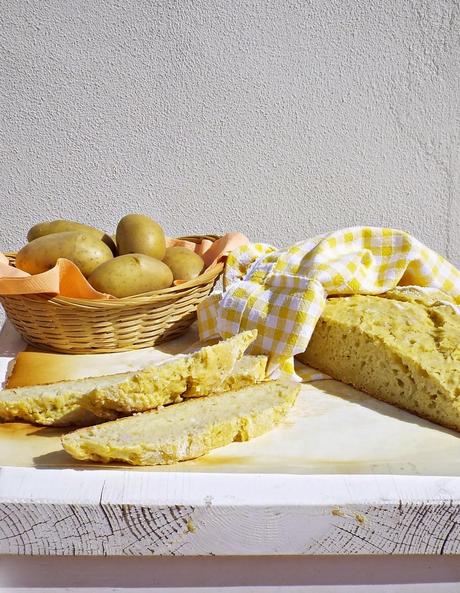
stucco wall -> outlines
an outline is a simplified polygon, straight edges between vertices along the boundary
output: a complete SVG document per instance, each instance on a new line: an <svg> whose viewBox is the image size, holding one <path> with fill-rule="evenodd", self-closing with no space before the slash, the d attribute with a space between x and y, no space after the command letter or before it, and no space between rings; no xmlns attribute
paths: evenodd
<svg viewBox="0 0 460 593"><path fill-rule="evenodd" d="M172 235L196 232L244 231L252 238L283 244L326 230L357 224L390 225L408 230L460 265L458 62L460 21L458 0L322 0L95 1L3 0L0 4L0 198L3 217L0 250L20 247L28 227L39 220L56 217L73 218L112 230L121 214L139 210L155 216Z"/></svg>

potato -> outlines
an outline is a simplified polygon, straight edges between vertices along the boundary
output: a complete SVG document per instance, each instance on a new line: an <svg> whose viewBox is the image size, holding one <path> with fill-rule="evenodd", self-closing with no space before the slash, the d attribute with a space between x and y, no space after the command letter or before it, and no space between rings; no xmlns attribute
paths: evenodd
<svg viewBox="0 0 460 593"><path fill-rule="evenodd" d="M91 275L88 279L89 283L97 290L120 298L157 290L170 287L173 282L173 275L171 271L162 261L143 254L136 253L122 255L100 265Z"/></svg>
<svg viewBox="0 0 460 593"><path fill-rule="evenodd" d="M94 227L85 224L63 219L56 220L39 223L30 228L27 234L27 239L29 242L39 237L63 232L78 231L91 235L107 244L111 249L113 254L116 255L116 247L114 242L111 237L102 231Z"/></svg>
<svg viewBox="0 0 460 593"><path fill-rule="evenodd" d="M165 254L166 245L164 232L160 225L148 216L140 214L128 214L119 221L116 232L116 242L119 254L124 255L130 253L140 253L162 260Z"/></svg>
<svg viewBox="0 0 460 593"><path fill-rule="evenodd" d="M167 248L163 261L171 270L173 274L174 280L190 280L200 275L204 267L204 261L200 256L189 249L177 246L179 247L171 247Z"/></svg>
<svg viewBox="0 0 460 593"><path fill-rule="evenodd" d="M31 274L37 274L53 268L59 258L65 258L76 264L86 278L102 263L113 258L112 252L108 246L96 237L85 232L69 231L58 233L53 233L36 238L23 247L16 255L16 267Z"/></svg>

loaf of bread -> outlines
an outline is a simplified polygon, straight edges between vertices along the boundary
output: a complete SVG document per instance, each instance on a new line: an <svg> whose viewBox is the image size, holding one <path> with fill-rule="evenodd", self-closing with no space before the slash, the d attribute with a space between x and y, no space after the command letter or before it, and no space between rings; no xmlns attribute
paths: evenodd
<svg viewBox="0 0 460 593"><path fill-rule="evenodd" d="M300 387L297 383L267 382L259 385L208 397L194 398L177 404L99 425L77 430L62 437L63 448L76 459L101 462L120 461L135 465L148 465L169 464L202 456L212 449L226 445L234 441L245 441L266 432L280 422L296 399Z"/></svg>
<svg viewBox="0 0 460 593"><path fill-rule="evenodd" d="M220 389L222 384L231 373L236 363L250 344L254 341L257 335L257 331L247 331L211 346L206 346L191 355L169 361L157 366L151 366L130 375L124 380L111 385L103 385L92 390L81 399L81 405L101 417L109 419L115 415L146 411L164 405L175 402L179 398L210 394Z"/></svg>
<svg viewBox="0 0 460 593"><path fill-rule="evenodd" d="M298 357L301 361L361 390L377 398L447 427L460 431L460 311L451 298L440 292L427 289L400 288L380 296L365 296L361 295L329 298L325 309L316 327L306 352Z"/></svg>

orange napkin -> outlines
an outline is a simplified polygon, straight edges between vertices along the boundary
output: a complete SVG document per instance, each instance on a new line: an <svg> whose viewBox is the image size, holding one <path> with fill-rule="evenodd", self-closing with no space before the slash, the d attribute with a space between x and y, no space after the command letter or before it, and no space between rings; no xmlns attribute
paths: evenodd
<svg viewBox="0 0 460 593"><path fill-rule="evenodd" d="M27 294L49 294L77 298L102 299L114 299L115 297L96 291L91 286L74 263L61 257L52 269L39 274L31 275L10 265L6 256L0 253L0 295ZM206 269L224 259L230 251L249 242L247 238L240 233L228 233L216 241L204 240L199 244L187 241L169 238L167 240L167 246L183 246L190 249L200 255L204 259Z"/></svg>

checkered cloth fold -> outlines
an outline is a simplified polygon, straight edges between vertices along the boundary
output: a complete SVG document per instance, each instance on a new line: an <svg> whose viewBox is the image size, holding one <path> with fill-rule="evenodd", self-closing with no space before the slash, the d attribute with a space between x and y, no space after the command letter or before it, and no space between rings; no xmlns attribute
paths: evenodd
<svg viewBox="0 0 460 593"><path fill-rule="evenodd" d="M460 272L441 256L404 231L387 228L365 227L353 227L321 235L279 250L267 244L247 244L231 252L226 263L223 294L213 294L200 305L198 311L199 336L203 340L219 337L226 338L248 329L258 329L258 336L252 351L269 355L269 376L274 377L285 371L297 380L319 378L317 371L296 373L293 356L305 351L316 324L324 308L328 295L381 294L399 285L429 286L440 289L450 295L460 305Z"/></svg>

